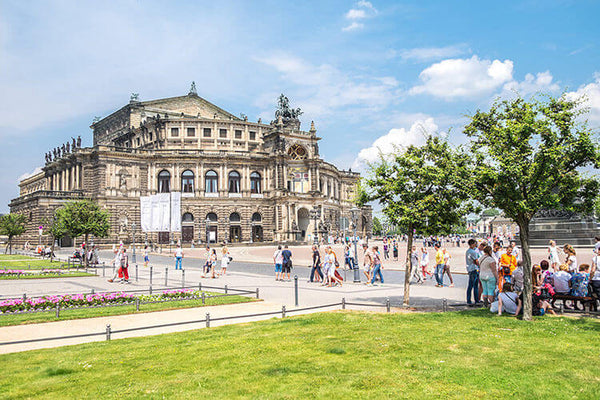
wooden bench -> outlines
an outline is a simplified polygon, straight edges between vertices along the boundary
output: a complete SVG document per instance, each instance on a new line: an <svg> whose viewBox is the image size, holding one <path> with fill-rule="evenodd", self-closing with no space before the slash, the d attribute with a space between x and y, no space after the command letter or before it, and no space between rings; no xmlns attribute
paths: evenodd
<svg viewBox="0 0 600 400"><path fill-rule="evenodd" d="M574 307L576 310L581 311L577 306L577 302L581 302L584 308L584 311L589 311L593 308L596 308L596 299L590 296L583 297L579 296L575 296L567 294L555 294L552 298L551 305L554 309L555 305L554 304L556 300L562 300L564 305L565 301L569 300L573 301Z"/></svg>

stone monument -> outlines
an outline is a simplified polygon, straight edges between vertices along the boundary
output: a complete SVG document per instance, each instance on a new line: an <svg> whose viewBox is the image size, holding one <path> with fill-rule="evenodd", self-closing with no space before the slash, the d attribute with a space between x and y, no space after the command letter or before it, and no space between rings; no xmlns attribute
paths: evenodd
<svg viewBox="0 0 600 400"><path fill-rule="evenodd" d="M558 246L568 243L574 246L590 246L594 244L594 236L600 236L600 228L598 222L591 216L583 216L573 212L556 210L542 210L535 215L530 224L530 246L547 246L550 240L555 240Z"/></svg>

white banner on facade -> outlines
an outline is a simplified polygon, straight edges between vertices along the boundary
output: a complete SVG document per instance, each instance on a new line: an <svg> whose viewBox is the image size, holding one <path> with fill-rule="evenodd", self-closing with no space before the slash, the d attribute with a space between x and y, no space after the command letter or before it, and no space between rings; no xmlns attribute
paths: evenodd
<svg viewBox="0 0 600 400"><path fill-rule="evenodd" d="M141 226L142 232L151 232L152 218L152 205L150 196L141 196L140 199L140 208Z"/></svg>
<svg viewBox="0 0 600 400"><path fill-rule="evenodd" d="M162 193L150 196L144 196L140 197L140 202L141 224L143 232L181 232L181 192L173 192L171 193Z"/></svg>
<svg viewBox="0 0 600 400"><path fill-rule="evenodd" d="M181 192L171 192L171 198L170 231L173 232L181 232Z"/></svg>

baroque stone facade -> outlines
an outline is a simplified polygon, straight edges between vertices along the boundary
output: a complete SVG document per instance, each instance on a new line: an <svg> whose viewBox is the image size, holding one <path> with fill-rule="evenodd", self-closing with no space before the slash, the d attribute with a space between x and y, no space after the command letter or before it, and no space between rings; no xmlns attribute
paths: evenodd
<svg viewBox="0 0 600 400"><path fill-rule="evenodd" d="M312 122L309 131L302 131L297 116L290 118L280 110L272 123L251 122L245 117L239 118L199 97L192 88L189 95L141 102L134 95L128 104L110 115L93 123L93 146L83 148L75 143L47 156L43 171L20 182L20 196L10 202L10 210L28 215L27 233L20 237L20 242L38 243L38 227L51 219L54 211L66 201L88 198L96 201L111 214L111 235L104 239L95 238L95 243L131 242L134 231L138 242L164 243L181 240L184 244L206 242L207 238L232 242L285 241L310 242L316 229L320 236L340 233L350 225L353 198L360 175L356 172L340 170L320 158L317 132ZM182 233L140 233L140 196L170 191L182 191ZM364 236L371 233L371 208L365 206L355 216L359 232ZM315 208L319 210L317 220L312 212Z"/></svg>

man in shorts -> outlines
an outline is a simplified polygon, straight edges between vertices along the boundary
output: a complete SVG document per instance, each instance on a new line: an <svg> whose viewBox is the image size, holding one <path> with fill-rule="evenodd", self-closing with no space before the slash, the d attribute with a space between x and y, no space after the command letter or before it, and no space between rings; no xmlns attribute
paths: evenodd
<svg viewBox="0 0 600 400"><path fill-rule="evenodd" d="M283 250L282 253L283 260L282 265L282 280L284 280L286 273L287 275L287 280L291 282L291 279L290 275L292 266L292 254L290 250L288 249L288 245L285 245Z"/></svg>
<svg viewBox="0 0 600 400"><path fill-rule="evenodd" d="M283 260L282 249L281 245L279 245L273 256L274 263L275 267L276 281L283 280L282 269Z"/></svg>

